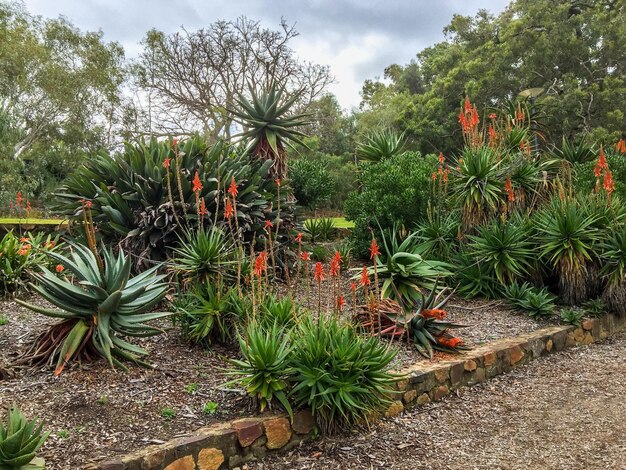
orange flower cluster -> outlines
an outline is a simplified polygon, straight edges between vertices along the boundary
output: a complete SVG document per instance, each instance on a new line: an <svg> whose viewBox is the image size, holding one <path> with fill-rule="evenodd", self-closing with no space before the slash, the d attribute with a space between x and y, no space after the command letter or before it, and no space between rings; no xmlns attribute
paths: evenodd
<svg viewBox="0 0 626 470"><path fill-rule="evenodd" d="M305 261L310 261L310 253L305 251L306 252L302 252L301 257L302 260Z"/></svg>
<svg viewBox="0 0 626 470"><path fill-rule="evenodd" d="M603 186L605 190L609 195L613 192L615 188L615 184L612 176L612 172L610 171L606 171L604 175L603 184Z"/></svg>
<svg viewBox="0 0 626 470"><path fill-rule="evenodd" d="M270 230L273 226L273 224L271 220L267 219L264 224L264 229L269 232Z"/></svg>
<svg viewBox="0 0 626 470"><path fill-rule="evenodd" d="M253 271L256 276L260 277L267 269L267 252L262 250L257 256L254 263L254 269Z"/></svg>
<svg viewBox="0 0 626 470"><path fill-rule="evenodd" d="M338 277L340 274L342 257L339 251L335 251L335 255L331 261L330 266L329 273L331 277Z"/></svg>
<svg viewBox="0 0 626 470"><path fill-rule="evenodd" d="M616 143L614 147L617 153L618 152L620 154L625 154L626 152L626 143L624 139L622 138Z"/></svg>
<svg viewBox="0 0 626 470"><path fill-rule="evenodd" d="M316 262L314 269L314 279L319 283L325 279L325 275L324 268L321 262Z"/></svg>
<svg viewBox="0 0 626 470"><path fill-rule="evenodd" d="M475 105L472 105L468 97L466 97L464 104L459 114L458 120L461 125L462 129L465 134L471 134L477 127L480 122L479 116Z"/></svg>
<svg viewBox="0 0 626 470"><path fill-rule="evenodd" d="M443 346L451 348L454 348L458 346L463 344L463 342L460 338L456 337L448 338L442 336L442 337L437 338L438 343Z"/></svg>
<svg viewBox="0 0 626 470"><path fill-rule="evenodd" d="M163 166L165 169L169 169L171 164L171 158L168 157L164 159Z"/></svg>
<svg viewBox="0 0 626 470"><path fill-rule="evenodd" d="M303 235L300 231L295 238L295 241L299 244L303 243L302 242L302 239Z"/></svg>
<svg viewBox="0 0 626 470"><path fill-rule="evenodd" d="M380 254L379 247L375 239L372 239L371 244L369 249L370 251L370 259L371 259L375 260L377 256L381 255Z"/></svg>
<svg viewBox="0 0 626 470"><path fill-rule="evenodd" d="M32 248L32 246L31 245L26 243L26 244L21 245L20 249L17 253L21 256L27 256Z"/></svg>
<svg viewBox="0 0 626 470"><path fill-rule="evenodd" d="M62 273L65 269L63 265L62 264L58 264L57 266L56 264L55 271L58 273Z"/></svg>
<svg viewBox="0 0 626 470"><path fill-rule="evenodd" d="M498 138L498 134L494 127L490 124L488 128L488 145L491 147L496 147L497 145Z"/></svg>
<svg viewBox="0 0 626 470"><path fill-rule="evenodd" d="M436 182L438 178L441 177L444 184L448 182L449 176L450 171L447 165L445 165L445 159L444 154L440 152L438 159L439 163L437 171L432 173L431 179Z"/></svg>
<svg viewBox="0 0 626 470"><path fill-rule="evenodd" d="M233 207L232 203L231 203L230 199L227 199L224 210L224 217L226 220L230 220L234 214Z"/></svg>
<svg viewBox="0 0 626 470"><path fill-rule="evenodd" d="M198 215L202 216L207 215L209 214L208 210L206 206L205 199L203 198L201 198L198 210Z"/></svg>
<svg viewBox="0 0 626 470"><path fill-rule="evenodd" d="M231 180L231 183L228 190L228 194L232 196L234 198L237 196L238 192L237 185L233 176Z"/></svg>
<svg viewBox="0 0 626 470"><path fill-rule="evenodd" d="M605 154L601 145L599 156L596 164L594 168L594 174L596 178L600 178L603 174L604 172L608 170L608 165Z"/></svg>
<svg viewBox="0 0 626 470"><path fill-rule="evenodd" d="M366 287L371 285L371 281L369 275L368 269L364 266L361 275L360 282L359 282L361 286Z"/></svg>
<svg viewBox="0 0 626 470"><path fill-rule="evenodd" d="M196 171L194 176L193 183L192 191L195 193L199 193L203 188L203 186L199 177L199 175L198 171Z"/></svg>
<svg viewBox="0 0 626 470"><path fill-rule="evenodd" d="M518 109L516 113L515 120L516 123L522 123L525 121L526 117L525 113L520 109Z"/></svg>
<svg viewBox="0 0 626 470"><path fill-rule="evenodd" d="M599 190L600 178L603 177L603 188L607 193L609 197L609 202L612 193L615 188L615 184L612 175L612 173L609 169L608 163L604 151L601 145L598 160L594 168L594 174L597 181L596 186L596 190Z"/></svg>
<svg viewBox="0 0 626 470"><path fill-rule="evenodd" d="M507 176L507 178L505 182L505 190L507 193L509 202L514 202L515 200L515 195L512 186L512 184L510 176Z"/></svg>
<svg viewBox="0 0 626 470"><path fill-rule="evenodd" d="M421 313L422 317L427 318L433 318L439 320L440 320L444 319L447 314L448 313L444 310L440 309L426 309L428 310L423 310Z"/></svg>
<svg viewBox="0 0 626 470"><path fill-rule="evenodd" d="M336 300L336 308L338 312L341 312L345 304L345 300L344 296L340 295L339 295Z"/></svg>

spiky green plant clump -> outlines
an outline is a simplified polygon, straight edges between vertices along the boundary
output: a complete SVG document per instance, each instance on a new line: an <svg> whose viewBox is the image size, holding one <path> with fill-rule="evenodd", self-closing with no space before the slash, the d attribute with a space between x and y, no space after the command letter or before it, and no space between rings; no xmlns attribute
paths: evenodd
<svg viewBox="0 0 626 470"><path fill-rule="evenodd" d="M246 130L240 137L248 140L247 151L256 158L262 161L271 160L270 174L271 178L285 178L287 171L286 146L294 147L295 144L305 146L300 137L306 137L306 135L296 129L307 124L306 115L290 115L289 111L300 96L302 92L296 92L290 97L283 99L284 90L278 90L276 83L271 83L267 90L259 93L252 89L250 91L250 100L241 95L236 101L239 106L238 110L230 110L236 119Z"/></svg>
<svg viewBox="0 0 626 470"><path fill-rule="evenodd" d="M502 286L497 280L494 273L485 262L483 263L467 253L461 252L453 258L454 272L454 277L458 284L457 293L466 298L482 297L489 298L497 298L501 295Z"/></svg>
<svg viewBox="0 0 626 470"><path fill-rule="evenodd" d="M601 244L602 255L601 256L602 267L601 272L606 281L606 286L602 298L609 310L620 315L626 315L626 225L622 225L614 230L609 238Z"/></svg>
<svg viewBox="0 0 626 470"><path fill-rule="evenodd" d="M358 160L371 163L377 163L383 159L392 157L401 154L404 144L404 133L399 134L391 130L384 130L367 136L365 140L357 145L356 153Z"/></svg>
<svg viewBox="0 0 626 470"><path fill-rule="evenodd" d="M0 469L43 470L44 466L42 462L38 462L35 458L37 452L49 436L50 432L43 432L44 422L36 423L36 420L28 421L19 409L15 405L7 411L7 420L5 425L0 419Z"/></svg>
<svg viewBox="0 0 626 470"><path fill-rule="evenodd" d="M555 306L555 296L549 293L546 288L540 289L534 287L527 283L520 285L515 283L506 287L504 291L505 296L511 305L520 310L524 311L532 318L538 319L538 318L551 316L554 312Z"/></svg>
<svg viewBox="0 0 626 470"><path fill-rule="evenodd" d="M291 395L298 406L310 407L322 432L331 433L343 429L347 426L364 423L371 412L379 411L389 404L388 396L397 377L389 371L389 366L396 354L395 349L390 349L376 338L359 335L352 325L344 323L335 317L319 320L306 316L294 332L294 347L291 357L291 364L294 371L291 377L293 388Z"/></svg>
<svg viewBox="0 0 626 470"><path fill-rule="evenodd" d="M103 250L103 261L87 247L79 244L71 244L72 251L69 257L53 252L48 254L74 276L74 284L65 277L60 278L45 267L40 267L41 273L32 273L36 284L31 284L32 288L46 300L56 306L57 310L45 308L19 300L20 304L34 311L50 317L63 319L39 337L18 363L35 365L56 363L55 376L60 374L68 363L75 359L88 360L97 357L104 357L110 364L126 369L121 361L127 360L142 365L148 365L141 359L148 355L147 351L126 341L123 336L151 336L161 334L163 330L149 326L145 322L169 316L169 312L148 313L165 295L168 288L164 275L157 275L157 266L135 277L130 277L132 260L120 250L117 256L109 249Z"/></svg>
<svg viewBox="0 0 626 470"><path fill-rule="evenodd" d="M292 372L290 360L293 350L289 335L282 326L276 323L270 326L264 326L252 321L247 327L245 331L238 339L243 358L232 360L233 367L228 374L238 377L227 384L239 383L244 386L247 392L259 405L261 412L276 401L292 416L292 408L287 397L288 385L287 378Z"/></svg>
<svg viewBox="0 0 626 470"><path fill-rule="evenodd" d="M565 308L560 313L560 317L563 322L576 326L580 326L582 320L584 316L584 310L573 308Z"/></svg>
<svg viewBox="0 0 626 470"><path fill-rule="evenodd" d="M299 305L295 302L291 296L286 296L280 297L270 293L262 299L259 308L259 318L261 323L267 325L272 325L275 323L284 328L288 328L294 325L300 311Z"/></svg>

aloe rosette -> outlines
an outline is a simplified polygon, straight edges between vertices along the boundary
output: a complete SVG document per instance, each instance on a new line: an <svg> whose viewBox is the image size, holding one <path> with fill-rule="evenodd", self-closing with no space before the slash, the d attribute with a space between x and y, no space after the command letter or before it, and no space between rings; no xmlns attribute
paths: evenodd
<svg viewBox="0 0 626 470"><path fill-rule="evenodd" d="M37 424L36 420L28 421L17 407L13 406L11 409L7 410L7 418L6 427L0 419L0 469L12 469L33 470L45 468L35 458L37 450L42 446L49 436L50 432L43 432L44 422Z"/></svg>
<svg viewBox="0 0 626 470"><path fill-rule="evenodd" d="M102 260L87 247L77 244L72 244L69 258L56 252L49 255L65 268L63 273L72 273L73 283L66 276L60 277L42 266L39 273L32 273L36 283L32 285L33 290L59 309L49 309L18 300L21 305L46 316L63 319L40 336L33 346L17 363L34 365L51 364L56 360L55 375L59 375L67 363L78 358L90 359L103 356L110 364L126 369L121 361L126 360L147 366L141 359L149 354L146 350L130 343L121 337L146 337L160 334L164 330L145 324L147 322L168 316L172 312L149 312L163 298L168 288L164 275L157 274L157 266L131 278L131 259L121 251L116 255L109 249L102 250Z"/></svg>

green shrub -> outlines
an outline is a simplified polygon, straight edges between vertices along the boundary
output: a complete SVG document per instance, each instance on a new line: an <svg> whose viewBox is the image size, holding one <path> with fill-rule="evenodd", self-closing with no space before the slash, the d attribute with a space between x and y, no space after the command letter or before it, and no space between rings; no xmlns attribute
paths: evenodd
<svg viewBox="0 0 626 470"><path fill-rule="evenodd" d="M606 281L606 286L603 294L602 299L610 311L622 315L626 315L626 225L622 224L613 230L610 237L600 245L602 251L601 258L601 263L602 267L600 273Z"/></svg>
<svg viewBox="0 0 626 470"><path fill-rule="evenodd" d="M293 189L293 192L299 204L313 210L327 204L333 196L334 190L331 177L325 162L306 158L299 158L290 165L289 172L290 184Z"/></svg>
<svg viewBox="0 0 626 470"><path fill-rule="evenodd" d="M58 236L53 238L49 235L28 233L21 237L16 235L12 232L8 232L0 240L0 297L10 294L14 294L25 288L29 278L27 274L41 264L52 268L53 260L47 255L58 248Z"/></svg>
<svg viewBox="0 0 626 470"><path fill-rule="evenodd" d="M311 255L311 260L316 262L318 261L324 263L328 258L328 250L325 246L319 245L317 245L312 248Z"/></svg>
<svg viewBox="0 0 626 470"><path fill-rule="evenodd" d="M297 405L310 408L321 430L328 433L343 429L348 426L366 422L371 412L381 411L389 403L388 394L397 378L390 373L389 366L397 353L392 349L374 337L366 338L358 334L353 326L344 323L333 317L319 321L309 316L304 318L295 332L294 347L291 356L293 390L291 394Z"/></svg>
<svg viewBox="0 0 626 470"><path fill-rule="evenodd" d="M555 296L549 293L546 288L541 289L531 286L527 283L520 285L514 283L504 288L504 295L512 306L527 313L531 317L536 319L542 317L546 317L553 314L555 307Z"/></svg>
<svg viewBox="0 0 626 470"><path fill-rule="evenodd" d="M459 284L457 290L458 294L466 298L483 297L490 299L499 297L503 286L496 279L494 273L487 264L481 262L468 254L464 252L460 252L454 256L452 263L455 281Z"/></svg>
<svg viewBox="0 0 626 470"><path fill-rule="evenodd" d="M238 378L228 383L239 383L244 386L247 392L258 404L261 412L277 400L292 417L292 409L287 397L288 384L287 379L292 372L290 362L294 347L290 341L289 333L285 333L284 328L277 323L267 327L252 321L248 326L243 335L239 335L239 345L243 356L241 360L232 360L233 367L229 373Z"/></svg>
<svg viewBox="0 0 626 470"><path fill-rule="evenodd" d="M356 222L351 237L356 256L366 257L373 232L378 232L378 224L384 229L392 228L394 223L410 228L426 218L431 184L431 175L437 164L437 157L430 155L423 157L418 153L408 152L381 160L375 164L363 165L357 180L361 190L350 193L345 204L344 211L347 218Z"/></svg>

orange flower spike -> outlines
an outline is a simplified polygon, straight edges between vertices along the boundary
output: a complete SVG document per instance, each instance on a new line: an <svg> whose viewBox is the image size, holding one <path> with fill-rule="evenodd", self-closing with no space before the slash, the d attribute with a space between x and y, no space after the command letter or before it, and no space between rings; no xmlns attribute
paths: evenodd
<svg viewBox="0 0 626 470"><path fill-rule="evenodd" d="M363 267L359 284L364 287L371 285L371 281L369 275L368 269L365 267Z"/></svg>
<svg viewBox="0 0 626 470"><path fill-rule="evenodd" d="M496 113L490 113L489 116L488 116L490 120L495 120L497 116L496 117Z"/></svg>
<svg viewBox="0 0 626 470"><path fill-rule="evenodd" d="M335 258L332 259L330 265L329 273L331 277L338 277L340 273L340 265L339 261Z"/></svg>
<svg viewBox="0 0 626 470"><path fill-rule="evenodd" d="M336 302L337 311L340 312L342 311L343 307L345 304L345 300L344 296L341 295L337 297Z"/></svg>
<svg viewBox="0 0 626 470"><path fill-rule="evenodd" d="M371 244L369 249L370 251L370 259L376 260L374 259L381 254L379 250L379 247L375 239L372 239Z"/></svg>
<svg viewBox="0 0 626 470"><path fill-rule="evenodd" d="M272 221L268 219L269 220L265 220L264 227L264 228L266 231L270 231L273 226L273 225Z"/></svg>
<svg viewBox="0 0 626 470"><path fill-rule="evenodd" d="M199 215L208 215L208 210L206 206L205 199L203 198L200 199L200 204L198 212L199 212Z"/></svg>
<svg viewBox="0 0 626 470"><path fill-rule="evenodd" d="M606 191L609 195L613 192L615 188L615 184L612 176L612 172L610 171L606 171L604 175L603 186Z"/></svg>
<svg viewBox="0 0 626 470"><path fill-rule="evenodd" d="M357 284L355 282L351 282L350 286L351 288L352 293L356 292Z"/></svg>
<svg viewBox="0 0 626 470"><path fill-rule="evenodd" d="M464 103L464 113L466 114L470 114L472 111L472 106L468 96L466 96Z"/></svg>
<svg viewBox="0 0 626 470"><path fill-rule="evenodd" d="M303 235L300 231L300 234L299 232L295 238L295 241L299 244L303 243L302 242L302 239Z"/></svg>
<svg viewBox="0 0 626 470"><path fill-rule="evenodd" d="M314 267L314 278L317 282L321 282L325 279L325 275L324 268L321 262L316 262L315 266Z"/></svg>
<svg viewBox="0 0 626 470"><path fill-rule="evenodd" d="M237 196L238 192L237 185L233 176L228 190L228 194L232 196L234 198Z"/></svg>
<svg viewBox="0 0 626 470"><path fill-rule="evenodd" d="M615 149L618 153L622 154L626 153L626 143L624 139L622 137L615 145Z"/></svg>
<svg viewBox="0 0 626 470"><path fill-rule="evenodd" d="M279 188L281 185L281 179L277 178L275 181L276 184Z"/></svg>
<svg viewBox="0 0 626 470"><path fill-rule="evenodd" d="M599 156L596 164L594 168L594 174L598 179L603 174L605 170L608 170L608 165L604 151L602 145L600 148Z"/></svg>
<svg viewBox="0 0 626 470"><path fill-rule="evenodd" d="M342 258L341 253L337 250L336 250L334 255L333 260L337 262L337 263L341 263L342 262Z"/></svg>
<svg viewBox="0 0 626 470"><path fill-rule="evenodd" d="M168 157L164 159L163 166L165 169L169 169L171 164L171 158Z"/></svg>
<svg viewBox="0 0 626 470"><path fill-rule="evenodd" d="M449 178L450 170L451 169L447 168L444 170L443 177L443 182L446 183L447 183Z"/></svg>
<svg viewBox="0 0 626 470"><path fill-rule="evenodd" d="M310 253L305 251L306 252L302 252L301 257L302 260L305 261L310 261Z"/></svg>
<svg viewBox="0 0 626 470"><path fill-rule="evenodd" d="M438 159L439 163L442 164L444 163L445 159L445 158L442 152L440 152Z"/></svg>
<svg viewBox="0 0 626 470"><path fill-rule="evenodd" d="M200 180L199 174L196 170L195 175L193 181L193 186L192 188L193 192L198 193L203 189L203 186Z"/></svg>
<svg viewBox="0 0 626 470"><path fill-rule="evenodd" d="M431 179L434 181L436 181L438 177L438 173L437 172L433 172L431 176Z"/></svg>
<svg viewBox="0 0 626 470"><path fill-rule="evenodd" d="M65 269L63 265L62 264L58 264L57 266L56 264L55 271L58 273L62 273L64 270Z"/></svg>
<svg viewBox="0 0 626 470"><path fill-rule="evenodd" d="M254 274L260 277L267 268L267 254L264 250L256 257L254 265Z"/></svg>
<svg viewBox="0 0 626 470"><path fill-rule="evenodd" d="M507 176L507 178L505 184L505 189L507 193L509 202L513 202L515 199L515 195L513 190L511 181L510 177Z"/></svg>
<svg viewBox="0 0 626 470"><path fill-rule="evenodd" d="M224 218L227 220L231 219L234 213L233 206L230 200L231 199L227 199L224 210Z"/></svg>
<svg viewBox="0 0 626 470"><path fill-rule="evenodd" d="M177 147L178 143L178 139L174 138L172 140L172 146L175 150Z"/></svg>

